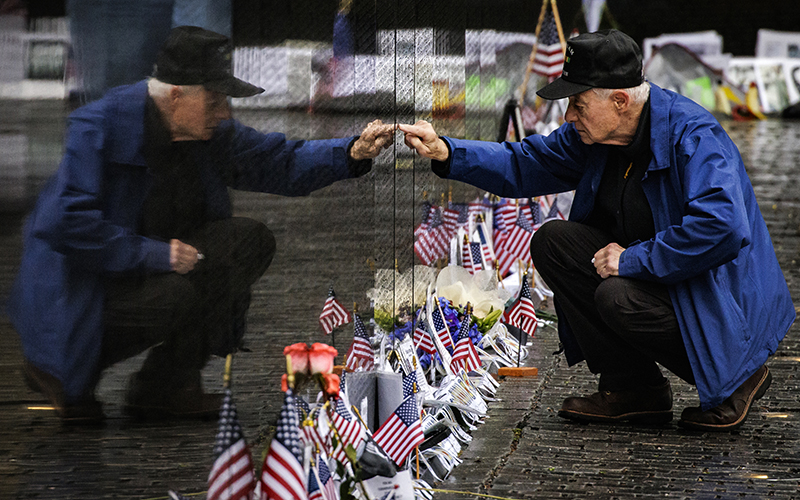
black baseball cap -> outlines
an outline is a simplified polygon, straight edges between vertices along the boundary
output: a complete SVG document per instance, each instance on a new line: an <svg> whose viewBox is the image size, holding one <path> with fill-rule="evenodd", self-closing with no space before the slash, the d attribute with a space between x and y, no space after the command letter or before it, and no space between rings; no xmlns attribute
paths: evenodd
<svg viewBox="0 0 800 500"><path fill-rule="evenodd" d="M180 26L172 29L164 45L158 54L153 76L163 82L175 85L203 85L206 89L219 92L232 97L249 97L260 93L265 90L233 76L232 69L232 43L228 37L196 26Z"/></svg>
<svg viewBox="0 0 800 500"><path fill-rule="evenodd" d="M550 100L565 98L593 88L604 88L615 89L636 87L644 82L641 51L637 43L629 36L617 30L611 29L581 34L567 41L565 58L561 76L536 92L540 97Z"/></svg>

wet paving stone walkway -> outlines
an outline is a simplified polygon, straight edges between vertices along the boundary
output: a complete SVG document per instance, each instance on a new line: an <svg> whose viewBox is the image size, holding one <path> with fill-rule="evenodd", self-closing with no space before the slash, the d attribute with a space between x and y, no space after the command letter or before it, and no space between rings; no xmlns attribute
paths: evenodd
<svg viewBox="0 0 800 500"><path fill-rule="evenodd" d="M770 391L754 405L747 422L739 431L714 434L680 430L674 423L659 427L642 427L574 424L558 418L557 411L566 396L594 392L597 380L582 366L569 368L557 351L556 330L544 327L537 332L526 364L539 368L536 378L504 378L485 423L472 433L474 439L461 455L463 463L440 485L436 499L475 498L463 492L513 499L601 498L800 499L800 348L796 324L768 364L775 377ZM385 220L381 205L387 203L375 179L392 169L385 160L367 177L340 183L300 199L236 192L235 212L265 221L277 236L278 253L272 266L254 288L246 343L249 350L235 356L233 386L241 424L257 461L280 408L280 376L283 370L282 347L294 342L333 341L340 353L346 352L353 331L346 327L336 331L334 339L324 338L316 322L331 281L343 302L366 303L365 291L374 285L371 263L387 261L386 254L376 256L375 245L407 246L411 236ZM0 315L0 499L163 499L171 488L185 494L205 491L217 421L142 422L130 419L121 411L126 382L143 360L142 355L108 369L97 391L108 419L101 427L62 427L52 410L35 409L47 402L22 384L20 344L5 315ZM743 154L793 297L800 300L800 122L774 121L725 124ZM0 103L5 133L28 135L32 144L42 144L32 161L40 172L58 163L60 130L50 124L53 106L21 110L13 103ZM0 304L5 301L21 252L21 229L27 200L24 196L0 209ZM307 137L306 117L283 116L264 125L300 137ZM697 405L696 389L672 377L676 416L684 407ZM359 121L351 118L317 117L321 121L341 121L335 133L323 126L314 127L312 135L357 133ZM203 372L207 389L220 391L224 360L214 359ZM37 177L20 179L20 193L36 192ZM414 175L398 173L392 182L414 182Z"/></svg>

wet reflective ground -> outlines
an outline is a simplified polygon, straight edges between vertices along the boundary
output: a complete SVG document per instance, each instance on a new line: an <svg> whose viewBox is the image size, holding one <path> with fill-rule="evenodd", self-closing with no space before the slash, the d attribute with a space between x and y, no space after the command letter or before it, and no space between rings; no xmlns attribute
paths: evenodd
<svg viewBox="0 0 800 500"><path fill-rule="evenodd" d="M568 369L562 358L550 354L557 349L554 329L541 328L533 342L534 357L527 362L539 368L538 378L504 380L486 423L473 433L474 440L461 456L465 460L439 488L483 493L508 498L800 498L800 347L795 325L769 364L775 378L771 390L754 406L746 425L738 433L706 434L678 430L677 426L642 428L570 424L555 416L565 396L595 391L594 377L582 366ZM235 212L265 221L277 236L278 252L272 266L255 287L246 342L249 349L234 358L234 393L242 426L258 462L278 410L282 346L299 341L331 341L344 354L353 333L347 326L325 339L316 322L330 283L343 303L367 311L366 290L374 286L373 268L407 268L412 264L411 239L422 199L438 200L444 194L462 202L478 194L473 188L445 183L431 174L426 163L414 160L402 144L380 156L370 175L331 186L303 199L236 192ZM41 396L28 390L22 382L20 345L5 316L0 317L0 498L83 499L119 498L162 499L170 488L186 493L205 491L217 422L141 422L126 418L121 409L127 379L143 360L140 355L107 371L97 391L108 418L102 427L79 428L62 426ZM63 112L59 103L4 103L0 103L0 187L0 302L4 302L19 259L21 220L43 177L55 168L62 148ZM800 122L727 123L728 130L742 152L793 296L800 297L800 189ZM307 139L357 134L372 117L238 110L239 118L263 130L285 131L290 137ZM673 378L676 413L698 403L695 389ZM215 359L203 373L208 390L221 389L222 360ZM439 122L439 129L457 134L460 123ZM464 498L456 493L437 493L437 498ZM384 116L384 120L412 121L412 117Z"/></svg>

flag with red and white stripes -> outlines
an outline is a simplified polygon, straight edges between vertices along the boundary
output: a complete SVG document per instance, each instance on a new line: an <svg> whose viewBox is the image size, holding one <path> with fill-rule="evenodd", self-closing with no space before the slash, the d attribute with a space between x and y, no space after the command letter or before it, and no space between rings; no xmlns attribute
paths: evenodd
<svg viewBox="0 0 800 500"><path fill-rule="evenodd" d="M533 229L530 225L527 218L521 213L518 220L504 236L502 240L502 245L498 244L498 268L502 276L505 276L511 269L514 263L520 260L525 264L531 264L530 243L533 233Z"/></svg>
<svg viewBox="0 0 800 500"><path fill-rule="evenodd" d="M538 325L538 320L536 315L527 274L524 276L519 296L511 308L506 311L503 318L503 322L519 328L532 337Z"/></svg>
<svg viewBox="0 0 800 500"><path fill-rule="evenodd" d="M232 399L232 392L230 388L226 388L220 413L218 431L215 442L214 453L215 459L209 475L207 496L208 500L249 500L254 487L254 473L251 453L242 433L235 404Z"/></svg>
<svg viewBox="0 0 800 500"><path fill-rule="evenodd" d="M458 372L462 367L467 372L473 371L481 366L481 362L474 344L469 335L469 331L471 327L471 313L467 311L464 318L461 323L451 362L451 367L454 372Z"/></svg>
<svg viewBox="0 0 800 500"><path fill-rule="evenodd" d="M564 61L564 55L559 38L554 16L552 12L548 11L543 21L537 42L537 47L532 72L551 78L555 78L561 74Z"/></svg>
<svg viewBox="0 0 800 500"><path fill-rule="evenodd" d="M307 500L338 500L339 496L338 488L330 473L330 471L323 457L319 456L316 465L311 465L309 470L308 491L309 495Z"/></svg>
<svg viewBox="0 0 800 500"><path fill-rule="evenodd" d="M413 449L421 444L424 440L423 430L421 424L419 411L417 407L415 395L410 395L403 401L393 413L380 427L373 436L375 441L380 447L398 466L402 466L406 459Z"/></svg>
<svg viewBox="0 0 800 500"><path fill-rule="evenodd" d="M346 368L352 371L359 369L364 370L372 370L374 367L374 353L364 325L357 313L354 317L354 338L346 356Z"/></svg>
<svg viewBox="0 0 800 500"><path fill-rule="evenodd" d="M352 317L350 313L336 298L333 286L331 286L321 314L319 318L319 322L323 330L326 334L330 334L334 328L348 323L352 321Z"/></svg>
<svg viewBox="0 0 800 500"><path fill-rule="evenodd" d="M351 445L356 451L364 440L366 435L365 427L347 407L342 397L336 399L331 416L331 423L336 432L337 444L333 450L332 457L341 463L347 463L346 446Z"/></svg>
<svg viewBox="0 0 800 500"><path fill-rule="evenodd" d="M452 347L453 343L452 338L445 320L438 303L438 300L434 298L432 310L430 313L430 319L434 332L445 347Z"/></svg>
<svg viewBox="0 0 800 500"><path fill-rule="evenodd" d="M432 354L436 352L436 347L427 326L427 320L425 308L423 307L420 311L415 322L415 327L413 333L413 341L416 348L421 350L426 353Z"/></svg>
<svg viewBox="0 0 800 500"><path fill-rule="evenodd" d="M279 417L275 434L263 463L260 481L261 500L307 500L306 478L303 463L303 454L300 443L300 435L293 391L290 387L286 392L283 406Z"/></svg>

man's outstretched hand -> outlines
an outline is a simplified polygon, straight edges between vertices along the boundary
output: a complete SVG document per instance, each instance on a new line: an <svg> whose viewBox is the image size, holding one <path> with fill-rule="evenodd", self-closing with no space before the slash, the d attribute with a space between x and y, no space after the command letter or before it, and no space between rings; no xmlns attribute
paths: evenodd
<svg viewBox="0 0 800 500"><path fill-rule="evenodd" d="M449 156L449 151L446 144L439 137L430 123L421 119L413 125L399 124L398 127L405 135L405 144L416 151L420 155L424 157L440 161L446 161Z"/></svg>
<svg viewBox="0 0 800 500"><path fill-rule="evenodd" d="M397 127L392 124L383 124L381 120L374 120L368 124L359 137L350 149L350 156L355 160L373 159L384 149L389 147L394 142L394 133Z"/></svg>

